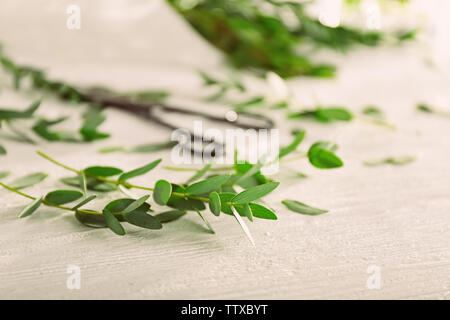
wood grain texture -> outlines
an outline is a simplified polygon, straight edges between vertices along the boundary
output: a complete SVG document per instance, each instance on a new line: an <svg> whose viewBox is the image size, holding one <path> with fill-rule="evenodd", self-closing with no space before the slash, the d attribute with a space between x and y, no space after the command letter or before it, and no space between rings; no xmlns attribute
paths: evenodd
<svg viewBox="0 0 450 320"><path fill-rule="evenodd" d="M335 81L297 80L290 83L295 95L305 104L312 103L315 95L324 104L345 105L357 112L368 103L379 105L398 129L391 131L357 120L349 124L324 125L306 122L285 122L282 112L269 114L281 124L283 142L289 141L289 130L298 127L307 128L306 146L318 139L332 140L340 145L339 153L345 161L345 168L329 171L314 170L306 161L291 162L289 168L309 174L307 179L295 179L284 169L274 178L283 182L277 192L267 197L267 203L276 209L279 221L258 220L249 225L257 245L252 247L232 217L207 215L217 234L209 234L198 216L192 214L157 231L143 230L127 225L128 235L120 238L107 230L85 228L69 214L44 208L29 218L20 220L15 217L27 201L4 190L0 190L0 298L87 299L346 299L450 299L450 120L418 113L413 109L419 100L431 101L438 96L449 102L449 74L431 69L424 64L420 44L400 48L385 48L372 51L362 49L345 58L337 57L341 66L339 78ZM60 22L55 11L47 11L48 23L34 30L37 38L54 29L54 37L47 36L45 40L52 52L33 41L19 29L15 35L0 28L0 38L10 52L28 63L48 66L51 74L82 84L103 84L122 89L153 87L169 87L190 95L202 95L200 81L186 59L168 49L173 47L170 30L158 38L167 40L153 66L145 47L130 45L130 52L115 43L126 40L129 33L165 20L128 22L126 32L98 46L104 50L85 50L97 40L94 36L99 29L107 36L114 34L116 24L106 19L94 23L97 8L92 12L86 12L88 23L82 34L70 34L53 26ZM168 139L169 133L144 121L108 109L108 120L101 129L115 134L107 141L86 145L40 143L38 147L62 161L78 168L98 164L116 165L131 170L160 156L170 165L169 153L148 154L97 154L98 149L106 146L135 144ZM50 172L50 177L40 185L26 191L33 195L39 195L63 185L57 179L69 174L34 155L37 147L1 140L10 153L0 159L0 170L10 170L17 176L39 170ZM331 211L318 217L304 216L289 212L279 203L288 197ZM393 155L414 155L418 160L408 166L367 168L361 162ZM220 59L216 53L199 40L192 44L197 54L191 66L201 66L204 61L212 69ZM32 98L14 93L1 75L0 106L23 106ZM45 100L41 112L54 115L71 114L74 120L69 126L76 127L80 110L52 100ZM135 181L150 184L162 177L183 182L190 173L176 173L159 168ZM81 266L81 290L68 290L66 286L68 264ZM367 268L373 264L381 269L381 290L370 290L366 288ZM13 7L17 1L1 2L0 25L12 24L7 5ZM213 108L184 99L172 100L179 104ZM23 10L14 18L25 23L30 12ZM177 63L164 65L161 58L167 49L167 60L175 59ZM162 9L168 20L181 24L173 15ZM99 206L112 197L100 197ZM265 91L256 80L255 89ZM186 39L194 36L186 30ZM72 40L70 51L65 45Z"/></svg>

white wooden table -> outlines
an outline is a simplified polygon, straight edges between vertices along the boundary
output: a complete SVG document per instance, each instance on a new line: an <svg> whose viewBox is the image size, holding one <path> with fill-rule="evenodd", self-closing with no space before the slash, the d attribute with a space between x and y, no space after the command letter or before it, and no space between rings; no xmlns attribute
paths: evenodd
<svg viewBox="0 0 450 320"><path fill-rule="evenodd" d="M78 223L72 215L55 210L43 209L27 219L19 220L15 217L27 201L4 190L0 190L0 298L89 299L240 299L391 298L450 299L450 120L414 111L417 102L443 103L441 108L450 108L450 79L448 70L430 68L424 62L424 51L420 43L399 48L361 49L345 57L335 57L341 67L339 77L332 81L303 79L293 81L289 84L302 102L311 104L316 97L322 103L344 105L358 113L368 103L380 106L385 112L389 121L397 125L397 131L391 131L357 120L349 124L323 125L313 123L282 122L284 143L289 140L289 128L304 127L309 131L305 147L319 138L338 142L345 166L340 170L322 171L314 169L305 161L292 162L289 167L308 173L308 179L291 178L284 170L276 177L282 183L277 192L267 197L267 202L277 210L279 221L258 220L249 225L257 245L253 248L231 216L207 216L218 234L210 235L194 213L167 225L160 231L145 230L127 226L128 234L121 238L104 229L90 229ZM19 12L20 1L2 1L0 12L0 40L9 54L24 62L46 67L50 75L82 84L100 84L125 89L162 87L176 90L186 95L201 95L202 89L193 66L213 70L220 62L220 56L186 29L183 23L162 5L160 13L144 19L137 16L133 22L122 21L114 11L101 15L97 12L107 2L101 1L89 8L88 1L78 1L85 8L81 30L70 32L65 27L65 1L40 1ZM62 185L57 179L69 174L38 157L34 152L38 148L77 168L98 164L109 164L131 169L162 156L168 166L171 159L168 152L153 154L100 154L96 151L103 146L135 144L168 139L169 133L142 120L108 109L108 119L101 129L114 135L108 140L84 145L42 143L38 147L1 140L10 154L0 158L0 170L10 170L16 176L36 171L47 171L51 176L41 184L28 190L29 194L40 195ZM298 215L283 208L280 201L289 197L318 207L330 209L330 213L315 217ZM3 73L1 77L0 105L23 107L36 96L13 93ZM363 161L396 155L414 155L418 161L406 166L364 167ZM40 113L53 116L72 114L75 128L81 110L47 98ZM189 176L187 172L177 173L159 168L136 181L150 184L162 177L181 182ZM81 290L68 290L66 285L68 265L81 267ZM368 289L366 285L369 266L380 267L381 289ZM144 31L156 27L170 26L170 31L158 38L158 34ZM283 119L282 113L273 112L275 119ZM183 103L185 98L174 98L173 102Z"/></svg>

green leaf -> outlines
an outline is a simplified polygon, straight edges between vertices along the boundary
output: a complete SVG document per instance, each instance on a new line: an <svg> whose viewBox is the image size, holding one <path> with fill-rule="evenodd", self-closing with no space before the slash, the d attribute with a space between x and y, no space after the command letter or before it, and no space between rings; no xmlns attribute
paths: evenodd
<svg viewBox="0 0 450 320"><path fill-rule="evenodd" d="M351 112L349 110L342 108L321 108L319 107L316 111L316 117L318 121L326 122L335 121L333 120L344 121L348 121L352 120L353 116Z"/></svg>
<svg viewBox="0 0 450 320"><path fill-rule="evenodd" d="M27 217L28 216L35 212L38 209L42 202L42 197L34 200L21 211L18 217L21 218Z"/></svg>
<svg viewBox="0 0 450 320"><path fill-rule="evenodd" d="M210 210L214 215L218 216L220 215L221 207L221 201L220 197L218 193L214 191L215 192L211 192L209 196L209 206Z"/></svg>
<svg viewBox="0 0 450 320"><path fill-rule="evenodd" d="M159 220L161 223L165 223L173 221L178 219L185 215L187 213L184 211L176 210L173 210L165 212L155 215L155 218Z"/></svg>
<svg viewBox="0 0 450 320"><path fill-rule="evenodd" d="M146 195L138 199L132 203L123 210L123 214L126 214L136 210L137 209L149 198L149 195Z"/></svg>
<svg viewBox="0 0 450 320"><path fill-rule="evenodd" d="M142 175L143 175L155 168L162 160L163 159L158 159L144 166L138 168L131 171L126 172L120 175L118 180L121 181L125 181L132 178Z"/></svg>
<svg viewBox="0 0 450 320"><path fill-rule="evenodd" d="M230 175L226 174L224 175L220 175L212 177L202 181L200 181L191 185L186 188L186 194L191 195L201 195L209 193L218 189L230 178Z"/></svg>
<svg viewBox="0 0 450 320"><path fill-rule="evenodd" d="M215 232L211 225L208 221L201 213L199 210L196 210L197 213L206 225L209 230L212 234L215 234Z"/></svg>
<svg viewBox="0 0 450 320"><path fill-rule="evenodd" d="M112 146L114 147L107 147L99 149L99 153L104 153L121 152L125 152L127 151L125 147L116 146L118 147L116 147Z"/></svg>
<svg viewBox="0 0 450 320"><path fill-rule="evenodd" d="M293 200L283 200L282 203L290 210L294 212L307 215L311 215L314 216L329 212L326 210L319 209L317 208L311 207L303 203Z"/></svg>
<svg viewBox="0 0 450 320"><path fill-rule="evenodd" d="M249 220L253 222L253 217L252 212L248 203L243 204L245 205L238 207L240 206L235 206L236 209L239 213L240 214L247 217Z"/></svg>
<svg viewBox="0 0 450 320"><path fill-rule="evenodd" d="M417 105L417 110L427 113L435 113L435 110L429 106L424 104L421 104Z"/></svg>
<svg viewBox="0 0 450 320"><path fill-rule="evenodd" d="M199 179L205 175L210 169L212 165L212 162L207 163L202 169L198 170L194 175L187 180L186 184L189 184Z"/></svg>
<svg viewBox="0 0 450 320"><path fill-rule="evenodd" d="M115 233L118 235L125 235L126 232L125 231L123 227L119 221L109 210L105 209L103 211L103 215L107 226Z"/></svg>
<svg viewBox="0 0 450 320"><path fill-rule="evenodd" d="M78 221L83 224L90 227L98 228L102 228L107 227L107 226L104 215L100 214L96 214L95 211L89 210L84 210L82 211L76 211L75 216ZM88 213L91 212L93 213Z"/></svg>
<svg viewBox="0 0 450 320"><path fill-rule="evenodd" d="M38 108L41 102L42 101L36 101L30 105L30 107L23 111L19 111L8 109L0 109L0 119L18 119L31 118L34 113Z"/></svg>
<svg viewBox="0 0 450 320"><path fill-rule="evenodd" d="M0 179L2 179L8 176L9 176L10 172L6 171L1 171L0 174Z"/></svg>
<svg viewBox="0 0 450 320"><path fill-rule="evenodd" d="M377 166L385 164L398 165L405 165L415 161L416 159L415 157L411 156L399 156L397 157L389 157L384 159L372 161L367 161L363 163L367 166Z"/></svg>
<svg viewBox="0 0 450 320"><path fill-rule="evenodd" d="M117 175L122 173L123 172L121 169L113 167L105 166L93 166L87 168L83 170L85 174L92 176L104 177L108 177Z"/></svg>
<svg viewBox="0 0 450 320"><path fill-rule="evenodd" d="M124 219L129 223L143 228L156 230L162 228L162 224L159 220L143 211L137 210L130 212L123 215Z"/></svg>
<svg viewBox="0 0 450 320"><path fill-rule="evenodd" d="M79 176L80 182L80 189L83 191L84 195L87 195L87 182L86 177L84 172L81 172Z"/></svg>
<svg viewBox="0 0 450 320"><path fill-rule="evenodd" d="M303 131L298 132L295 137L292 143L287 146L283 148L281 148L279 154L279 158L281 158L296 150L297 148L303 140L306 134L306 131L302 130Z"/></svg>
<svg viewBox="0 0 450 320"><path fill-rule="evenodd" d="M366 106L362 111L362 113L368 116L378 117L382 117L383 116L383 112L378 108L374 106Z"/></svg>
<svg viewBox="0 0 450 320"><path fill-rule="evenodd" d="M255 164L251 164L246 162L244 163L235 163L234 166L237 174L232 176L226 184L226 186L221 189L225 192L230 192L231 189L226 187L230 185L236 184L245 189L258 185L264 184L270 181L266 177L260 173L260 168L264 165L265 159L261 159Z"/></svg>
<svg viewBox="0 0 450 320"><path fill-rule="evenodd" d="M64 121L68 119L68 117L60 117L60 118L53 120L40 119L32 128L35 133L42 138L48 141L74 141L77 140L73 137L69 137L66 133L54 131L50 131L49 128Z"/></svg>
<svg viewBox="0 0 450 320"><path fill-rule="evenodd" d="M240 193L230 200L234 203L237 204L241 204L248 203L252 201L256 200L266 195L275 189L279 184L279 182L272 182L253 187L250 188Z"/></svg>
<svg viewBox="0 0 450 320"><path fill-rule="evenodd" d="M89 196L80 202L71 209L74 211L75 211L83 206L93 200L98 196L95 195L91 195Z"/></svg>
<svg viewBox="0 0 450 320"><path fill-rule="evenodd" d="M252 213L254 217L264 219L272 220L276 220L278 219L274 212L267 208L261 205L253 203L250 203L249 205Z"/></svg>
<svg viewBox="0 0 450 320"><path fill-rule="evenodd" d="M86 177L86 185L88 190L103 192L108 192L113 191L117 189L117 185L97 180L94 178L90 177ZM61 178L60 181L68 185L75 187L80 187L80 180L79 176L75 176L77 177L69 177Z"/></svg>
<svg viewBox="0 0 450 320"><path fill-rule="evenodd" d="M233 108L238 111L241 111L249 107L254 106L261 104L265 102L265 98L262 96L258 96L237 104L235 104Z"/></svg>
<svg viewBox="0 0 450 320"><path fill-rule="evenodd" d="M308 152L308 157L311 164L317 168L324 169L330 169L344 166L342 160L336 155L332 152L337 149L336 145L326 142L317 142L311 146Z"/></svg>
<svg viewBox="0 0 450 320"><path fill-rule="evenodd" d="M33 173L17 179L10 183L9 184L12 188L19 189L21 189L35 185L39 183L44 180L47 176L47 174L42 172L36 172L38 173Z"/></svg>
<svg viewBox="0 0 450 320"><path fill-rule="evenodd" d="M45 201L53 204L60 205L72 202L79 199L83 197L83 193L79 191L73 190L57 190L55 191L49 192L45 197L44 199Z"/></svg>
<svg viewBox="0 0 450 320"><path fill-rule="evenodd" d="M103 208L114 214L122 214L126 208L136 201L135 199L127 198L120 198L122 199L117 199L110 202ZM148 203L144 202L141 206L132 211L132 212L137 211L143 212L145 213L152 210L150 210L150 206Z"/></svg>
<svg viewBox="0 0 450 320"><path fill-rule="evenodd" d="M1 145L0 146L0 155L6 155L7 153L6 149Z"/></svg>
<svg viewBox="0 0 450 320"><path fill-rule="evenodd" d="M160 180L156 182L153 194L153 198L156 203L163 206L167 204L167 203L170 198L172 191L172 186L168 181L164 180Z"/></svg>
<svg viewBox="0 0 450 320"><path fill-rule="evenodd" d="M185 194L186 190L186 189L179 185L173 184L172 185L172 194L168 202L167 201L167 206L177 209L181 211L191 211L202 210L206 209L204 202L199 200L181 197L174 195L174 193L176 193Z"/></svg>
<svg viewBox="0 0 450 320"><path fill-rule="evenodd" d="M125 94L126 97L128 97L149 103L159 103L163 101L168 98L171 94L167 91L159 90L145 90L141 91L131 92Z"/></svg>
<svg viewBox="0 0 450 320"><path fill-rule="evenodd" d="M106 205L105 210L114 213L122 215L123 219L129 223L138 226L149 229L158 229L163 228L161 224L156 218L146 213L151 211L148 203L144 202L138 207L126 213L124 213L132 204L136 202L134 199L124 198L126 199L118 199L113 201Z"/></svg>
<svg viewBox="0 0 450 320"><path fill-rule="evenodd" d="M228 214L232 215L233 213L231 209L231 205L229 204L231 201L236 195L237 194L225 192L219 194L221 202L221 211L227 214Z"/></svg>
<svg viewBox="0 0 450 320"><path fill-rule="evenodd" d="M156 152L164 150L169 149L175 146L178 143L175 141L167 141L169 142L157 143L145 144L136 146L130 149L129 152L138 153L149 153Z"/></svg>
<svg viewBox="0 0 450 320"><path fill-rule="evenodd" d="M101 112L95 108L91 108L83 114L83 121L82 126L79 131L84 141L91 141L108 138L110 135L106 133L99 132L97 129L105 120L106 118Z"/></svg>

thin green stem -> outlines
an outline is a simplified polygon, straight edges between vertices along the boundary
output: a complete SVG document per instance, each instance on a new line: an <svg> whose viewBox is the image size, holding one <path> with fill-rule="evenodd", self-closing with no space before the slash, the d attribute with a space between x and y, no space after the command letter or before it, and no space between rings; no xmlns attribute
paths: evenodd
<svg viewBox="0 0 450 320"><path fill-rule="evenodd" d="M44 153L40 151L37 151L37 154L49 161L65 169L73 172L80 175L81 171L77 170L66 165L61 163L54 159Z"/></svg>
<svg viewBox="0 0 450 320"><path fill-rule="evenodd" d="M88 214L101 215L102 213L94 211L80 209L74 210L72 208L64 206L53 204L43 199L41 203L47 206L57 208L62 210L78 212L82 212ZM36 200L37 198L25 193L20 191L17 189L0 182L0 186L23 197L27 198L31 200Z"/></svg>
<svg viewBox="0 0 450 320"><path fill-rule="evenodd" d="M144 190L149 191L154 191L154 188L142 186L137 185L129 183L125 181L114 180L99 176L92 175L82 171L76 169L66 165L54 159L41 151L37 151L37 154L54 164L79 175L84 172L88 176L97 180L117 185L121 185L127 188L131 188ZM173 192L172 195L183 198L188 198L198 200L205 202L209 202L209 198L194 196L188 195L183 193Z"/></svg>
<svg viewBox="0 0 450 320"><path fill-rule="evenodd" d="M6 189L17 194L32 200L35 200L36 198L31 196L31 195L26 194L16 189L5 184L1 182L0 181L0 186L1 186Z"/></svg>

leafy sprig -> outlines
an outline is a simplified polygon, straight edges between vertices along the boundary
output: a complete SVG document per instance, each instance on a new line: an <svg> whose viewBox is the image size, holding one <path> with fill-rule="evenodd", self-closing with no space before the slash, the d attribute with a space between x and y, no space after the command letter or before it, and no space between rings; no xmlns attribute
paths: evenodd
<svg viewBox="0 0 450 320"><path fill-rule="evenodd" d="M274 71L283 78L302 75L326 78L334 76L337 68L329 63L320 63L314 62L311 54L301 49L320 48L327 48L345 52L357 45L362 45L373 47L385 42L389 38L394 38L396 43L414 38L415 32L411 31L395 32L389 35L376 31L366 31L346 26L330 27L323 24L317 19L308 14L306 8L307 4L291 1L279 1L267 0L263 1L247 0L234 1L224 0L202 0L188 3L181 0L167 0L193 27L197 32L217 48L226 54L229 61L238 68L244 68L263 74L267 71ZM290 15L293 19L285 19L286 15Z"/></svg>

